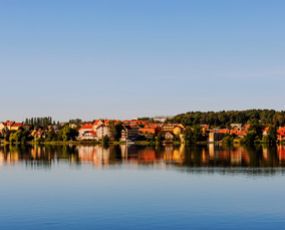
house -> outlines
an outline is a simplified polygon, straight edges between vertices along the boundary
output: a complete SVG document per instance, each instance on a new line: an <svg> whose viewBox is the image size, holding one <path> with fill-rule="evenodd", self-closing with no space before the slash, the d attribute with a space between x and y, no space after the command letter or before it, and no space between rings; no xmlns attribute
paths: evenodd
<svg viewBox="0 0 285 230"><path fill-rule="evenodd" d="M110 121L108 120L95 120L94 122L86 123L82 125L78 131L79 131L79 134L78 139L81 140L100 140L105 136L111 137L111 132L109 127Z"/></svg>
<svg viewBox="0 0 285 230"><path fill-rule="evenodd" d="M233 123L231 124L230 125L231 129L243 130L242 129L242 124L240 123Z"/></svg>
<svg viewBox="0 0 285 230"><path fill-rule="evenodd" d="M128 125L134 127L132 126L144 127L147 123L147 121L143 120L139 120L133 119L135 120L125 120L122 122L124 125Z"/></svg>
<svg viewBox="0 0 285 230"><path fill-rule="evenodd" d="M23 123L19 123L15 122L10 128L11 131L17 131L25 125Z"/></svg>
<svg viewBox="0 0 285 230"><path fill-rule="evenodd" d="M183 125L181 124L175 124L165 123L167 124L163 124L161 128L161 132L165 132L163 133L169 132L173 133L176 137L177 136L181 135L184 131L185 129Z"/></svg>
<svg viewBox="0 0 285 230"><path fill-rule="evenodd" d="M137 126L124 125L122 130L121 137L121 141L132 141L136 140L139 136L139 127Z"/></svg>
<svg viewBox="0 0 285 230"><path fill-rule="evenodd" d="M2 132L5 128L6 127L4 123L5 122L1 122L0 125L0 133L2 133Z"/></svg>
<svg viewBox="0 0 285 230"><path fill-rule="evenodd" d="M247 135L248 131L244 129L238 130L240 129L233 128L235 129L231 129L230 132L231 135L234 135L238 137L242 138Z"/></svg>
<svg viewBox="0 0 285 230"><path fill-rule="evenodd" d="M107 124L109 123L104 124L106 123L101 123L100 125L96 126L96 132L97 140L101 140L106 136L111 137L111 132L109 126Z"/></svg>
<svg viewBox="0 0 285 230"><path fill-rule="evenodd" d="M83 124L79 130L79 134L78 139L81 140L96 140L97 136L96 133L96 129L94 125L95 124L90 123L86 123L84 124Z"/></svg>
<svg viewBox="0 0 285 230"><path fill-rule="evenodd" d="M25 125L21 122L9 121L7 121L5 122L0 123L0 132L2 132L5 128L9 130L10 131L17 131Z"/></svg>
<svg viewBox="0 0 285 230"><path fill-rule="evenodd" d="M285 127L283 126L284 127L279 127L277 130L277 139L280 143L281 142L285 141Z"/></svg>
<svg viewBox="0 0 285 230"><path fill-rule="evenodd" d="M159 125L154 123L150 123L141 128L139 128L139 134L147 138L153 138L160 130L161 129Z"/></svg>
<svg viewBox="0 0 285 230"><path fill-rule="evenodd" d="M226 136L224 135L230 134L230 130L228 129L217 129L219 128L210 130L208 138L208 142L212 143L220 141Z"/></svg>
<svg viewBox="0 0 285 230"><path fill-rule="evenodd" d="M183 125L181 124L175 124L165 123L167 124L163 124L161 128L161 132L163 133L165 140L165 141L169 142L171 139L173 142L174 137L178 137L180 140L180 141L184 142L184 139L183 134L185 129Z"/></svg>

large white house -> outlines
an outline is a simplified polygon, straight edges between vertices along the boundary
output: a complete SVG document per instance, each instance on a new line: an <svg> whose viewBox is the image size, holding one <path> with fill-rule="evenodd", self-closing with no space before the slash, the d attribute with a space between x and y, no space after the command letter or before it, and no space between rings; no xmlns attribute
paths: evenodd
<svg viewBox="0 0 285 230"><path fill-rule="evenodd" d="M108 122L101 120L96 120L95 122L91 123L87 123L83 124L79 130L79 140L99 140L103 139L104 135L105 136L111 137L111 133Z"/></svg>
<svg viewBox="0 0 285 230"><path fill-rule="evenodd" d="M108 125L102 124L100 124L100 125L96 127L96 132L97 138L98 140L103 139L104 136L106 136L110 137L111 135L110 129Z"/></svg>

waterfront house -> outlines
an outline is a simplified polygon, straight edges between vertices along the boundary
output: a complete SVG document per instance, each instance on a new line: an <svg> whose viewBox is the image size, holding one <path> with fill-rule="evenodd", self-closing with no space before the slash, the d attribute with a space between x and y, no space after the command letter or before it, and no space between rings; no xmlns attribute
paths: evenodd
<svg viewBox="0 0 285 230"><path fill-rule="evenodd" d="M102 122L104 123L100 123L100 125L97 125L96 128L96 132L97 140L101 140L106 136L111 137L111 133L110 128L108 124L110 123L106 122Z"/></svg>
<svg viewBox="0 0 285 230"><path fill-rule="evenodd" d="M138 120L134 119L132 120L125 120L121 123L123 123L123 125L128 125L132 127L138 126L139 127L145 127L143 126L147 125L148 121L142 120Z"/></svg>
<svg viewBox="0 0 285 230"><path fill-rule="evenodd" d="M166 123L162 125L161 130L163 132L171 132L175 134L176 135L180 135L185 129L183 125L181 124L176 124Z"/></svg>
<svg viewBox="0 0 285 230"><path fill-rule="evenodd" d="M230 124L230 126L231 130L235 129L236 130L242 130L242 124L240 123L234 123Z"/></svg>
<svg viewBox="0 0 285 230"><path fill-rule="evenodd" d="M110 121L108 120L96 120L93 122L82 124L79 130L78 129L79 133L78 139L81 140L100 140L105 136L111 137L111 132L109 127Z"/></svg>
<svg viewBox="0 0 285 230"><path fill-rule="evenodd" d="M0 123L0 132L4 131L2 130L5 129L6 129L10 131L17 131L25 125L21 122L9 121L4 122Z"/></svg>
<svg viewBox="0 0 285 230"><path fill-rule="evenodd" d="M184 137L183 135L185 128L182 124L177 124L165 123L167 124L163 124L161 128L161 132L163 135L166 142L171 142L173 141L175 137L180 138L178 139L182 142L184 142Z"/></svg>
<svg viewBox="0 0 285 230"><path fill-rule="evenodd" d="M149 123L144 126L145 127L139 128L139 133L140 135L145 137L148 138L152 138L161 130L160 125L159 125L155 123Z"/></svg>
<svg viewBox="0 0 285 230"><path fill-rule="evenodd" d="M139 136L139 128L138 126L124 125L121 133L121 141L132 141L136 140Z"/></svg>
<svg viewBox="0 0 285 230"><path fill-rule="evenodd" d="M0 133L2 133L2 132L5 128L6 127L4 123L5 122L1 122L0 125Z"/></svg>
<svg viewBox="0 0 285 230"><path fill-rule="evenodd" d="M285 127L283 126L284 127L279 127L277 130L277 138L279 142L281 142L285 141Z"/></svg>
<svg viewBox="0 0 285 230"><path fill-rule="evenodd" d="M94 124L90 123L87 123L83 124L79 130L79 134L78 139L81 140L96 140L97 135L96 134L96 130Z"/></svg>
<svg viewBox="0 0 285 230"><path fill-rule="evenodd" d="M218 128L210 130L208 138L208 142L212 143L220 141L226 136L224 135L230 134L230 130L228 129L221 129Z"/></svg>

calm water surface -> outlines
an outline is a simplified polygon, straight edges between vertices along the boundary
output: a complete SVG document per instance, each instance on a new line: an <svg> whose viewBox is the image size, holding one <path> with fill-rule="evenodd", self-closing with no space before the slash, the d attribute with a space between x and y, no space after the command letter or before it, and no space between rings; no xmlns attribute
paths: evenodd
<svg viewBox="0 0 285 230"><path fill-rule="evenodd" d="M0 193L1 200L0 211L0 229L285 229L285 204L284 200L285 188L285 147L248 149L240 147L229 149L212 146L188 149L182 147L174 148L170 146L157 149L146 147L130 146L118 146L107 149L86 146L70 147L4 148L0 149L0 180L1 184Z"/></svg>

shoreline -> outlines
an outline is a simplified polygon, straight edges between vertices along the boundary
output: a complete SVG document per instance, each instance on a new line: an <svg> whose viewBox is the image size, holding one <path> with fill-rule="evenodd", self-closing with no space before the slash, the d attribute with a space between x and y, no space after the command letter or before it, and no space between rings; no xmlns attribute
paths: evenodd
<svg viewBox="0 0 285 230"><path fill-rule="evenodd" d="M86 141L44 141L38 142L32 141L23 143L19 142L16 143L6 142L1 141L0 144L1 147L8 146L28 146L28 145L32 146L36 145L45 146L65 146L69 145L78 146L103 146L107 147L119 145L126 145L130 146L134 145L139 146L167 146L165 145L174 146L179 146L183 145L188 146L198 146L215 145L231 147L234 146L249 146L247 147L254 146L262 145L275 146L273 145L269 145L268 143L264 142L259 142L252 145L247 145L240 142L235 142L228 144L221 142L223 141L211 142L200 142L189 144L179 142L175 142L161 143L149 141L140 141L128 142L116 141L112 141L109 143L105 144L101 141L88 141L84 140ZM278 142L277 141L276 146L285 145L285 143L283 142Z"/></svg>

